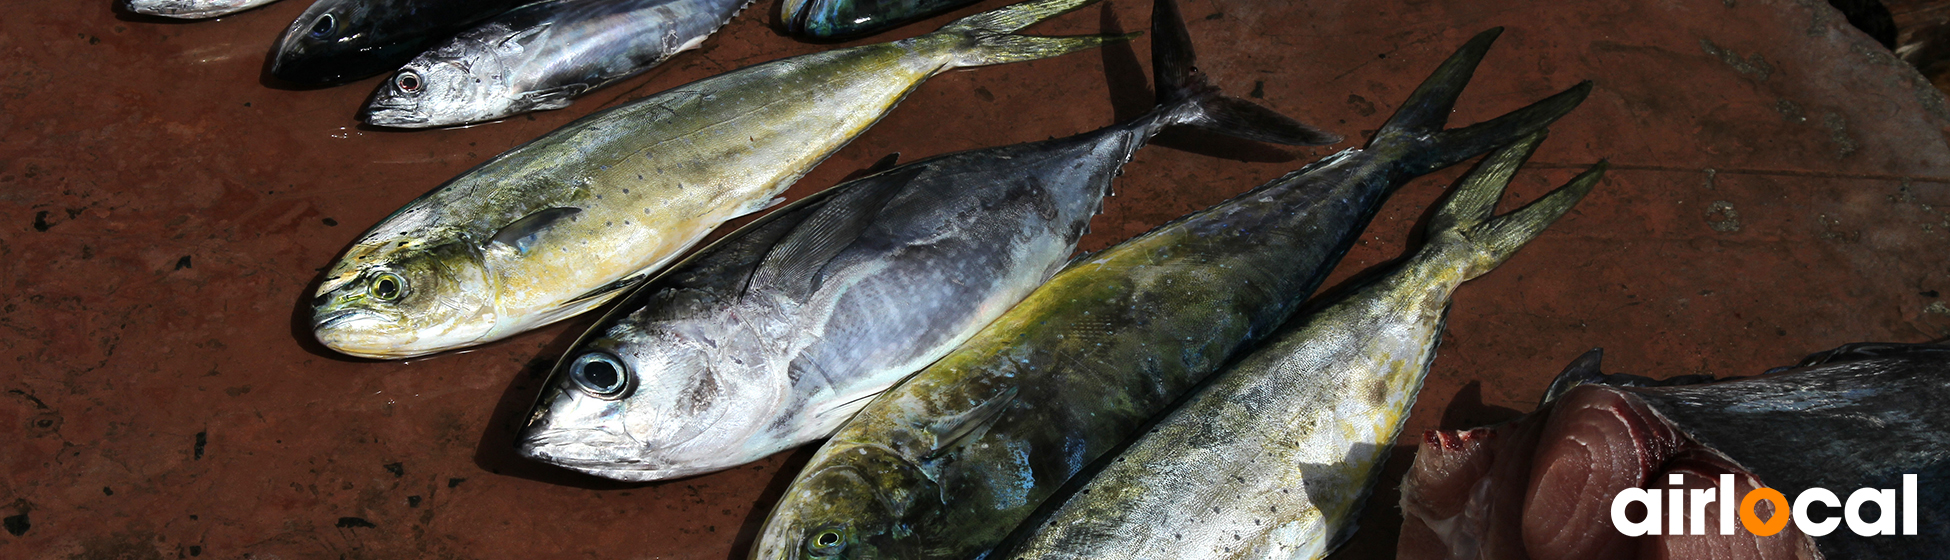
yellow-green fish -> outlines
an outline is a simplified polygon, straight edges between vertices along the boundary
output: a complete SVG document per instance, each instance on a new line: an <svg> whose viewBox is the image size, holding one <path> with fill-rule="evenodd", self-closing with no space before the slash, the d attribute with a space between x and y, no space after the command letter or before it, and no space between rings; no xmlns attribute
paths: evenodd
<svg viewBox="0 0 1950 560"><path fill-rule="evenodd" d="M724 221L765 208L794 181L866 129L926 79L951 69L1039 59L1094 47L1129 36L1036 37L1011 34L1025 26L1083 6L1096 0L1037 0L967 17L929 34L895 42L841 49L774 61L709 78L586 117L491 160L408 204L368 232L327 272L314 300L314 335L335 351L363 357L404 358L487 343L580 313L606 302L674 259Z"/></svg>
<svg viewBox="0 0 1950 560"><path fill-rule="evenodd" d="M1020 539L998 551L998 560L1059 559L1271 559L1312 560L1322 558L1353 534L1355 519L1403 425L1433 360L1451 297L1458 285L1495 268L1577 203L1602 177L1602 164L1519 211L1500 217L1490 217L1504 186L1545 135L1541 131L1490 156L1431 218L1426 245L1393 271L1300 318L1264 346L1212 380L1123 451L1046 516L1017 530Z"/></svg>

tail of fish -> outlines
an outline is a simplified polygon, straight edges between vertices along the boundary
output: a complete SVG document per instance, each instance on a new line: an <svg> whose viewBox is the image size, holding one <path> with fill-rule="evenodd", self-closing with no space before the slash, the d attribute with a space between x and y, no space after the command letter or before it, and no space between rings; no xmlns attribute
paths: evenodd
<svg viewBox="0 0 1950 560"><path fill-rule="evenodd" d="M1422 251L1422 255L1442 261L1442 266L1462 275L1456 281L1466 281L1487 273L1509 258L1582 199L1601 179L1608 164L1601 161L1562 186L1520 209L1501 216L1491 215L1504 189L1518 168L1529 158L1546 134L1540 129L1493 153L1468 175L1431 218L1428 227L1428 244Z"/></svg>
<svg viewBox="0 0 1950 560"><path fill-rule="evenodd" d="M1174 0L1154 0L1152 54L1157 104L1155 126L1188 125L1227 135L1258 141L1290 145L1325 145L1339 142L1343 137L1299 122L1259 105L1222 94L1195 66L1196 57L1189 34Z"/></svg>
<svg viewBox="0 0 1950 560"><path fill-rule="evenodd" d="M1491 120L1457 129L1443 130L1457 99L1490 46L1503 30L1499 27L1478 34L1442 64L1375 134L1367 149L1390 157L1399 171L1411 176L1421 175L1462 161L1498 146L1509 144L1543 129L1581 103L1591 90L1591 82L1586 81L1550 97Z"/></svg>
<svg viewBox="0 0 1950 560"><path fill-rule="evenodd" d="M1098 0L1035 0L1012 5L960 19L931 34L938 37L950 37L958 40L953 67L975 67L1049 58L1135 38L1137 34L1054 37L1015 35L1015 31L1056 16L1087 6Z"/></svg>

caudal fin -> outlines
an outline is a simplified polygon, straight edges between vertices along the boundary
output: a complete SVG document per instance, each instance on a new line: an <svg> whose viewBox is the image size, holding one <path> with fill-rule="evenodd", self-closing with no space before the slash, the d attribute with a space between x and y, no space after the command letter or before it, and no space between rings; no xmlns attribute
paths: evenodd
<svg viewBox="0 0 1950 560"><path fill-rule="evenodd" d="M1448 59L1422 84L1373 137L1368 149L1394 158L1408 175L1421 175L1454 164L1541 130L1580 104L1590 92L1591 82L1587 81L1533 104L1488 121L1452 130L1443 129L1459 95L1470 79L1476 67L1501 31L1500 27L1479 33Z"/></svg>
<svg viewBox="0 0 1950 560"><path fill-rule="evenodd" d="M966 17L951 23L931 35L951 37L959 41L952 67L971 67L1009 63L1053 57L1132 39L1138 34L1054 37L1015 35L1015 31L1056 16L1091 4L1099 0L1033 0Z"/></svg>
<svg viewBox="0 0 1950 560"><path fill-rule="evenodd" d="M1258 141L1290 145L1324 145L1339 142L1343 137L1299 122L1259 105L1222 94L1195 65L1196 57L1188 31L1174 0L1154 0L1152 54L1157 103L1160 108L1172 113L1173 118L1161 124L1192 126L1227 135Z"/></svg>
<svg viewBox="0 0 1950 560"><path fill-rule="evenodd" d="M1504 189L1517 170L1534 152L1547 133L1539 129L1488 156L1480 166L1465 177L1457 189L1432 217L1429 226L1429 249L1463 261L1455 264L1465 280L1485 274L1506 260L1581 200L1600 180L1608 164L1601 161L1566 184L1520 209L1501 216L1491 216Z"/></svg>

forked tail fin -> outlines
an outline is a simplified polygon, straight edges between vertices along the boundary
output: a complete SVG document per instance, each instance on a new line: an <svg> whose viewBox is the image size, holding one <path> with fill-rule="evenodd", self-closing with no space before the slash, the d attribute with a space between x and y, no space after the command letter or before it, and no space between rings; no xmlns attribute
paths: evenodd
<svg viewBox="0 0 1950 560"><path fill-rule="evenodd" d="M1520 209L1504 215L1492 217L1494 209L1505 187L1520 166L1528 159L1546 134L1539 129L1514 143L1499 149L1462 180L1460 185L1433 215L1428 227L1429 244L1425 251L1435 253L1441 259L1457 259L1462 262L1445 262L1442 266L1454 266L1462 275L1461 280L1472 279L1488 272L1506 260L1581 200L1602 178L1608 163L1599 162L1566 184Z"/></svg>
<svg viewBox="0 0 1950 560"><path fill-rule="evenodd" d="M1543 129L1581 103L1591 90L1591 82L1587 81L1538 102L1488 121L1450 130L1443 129L1459 95L1469 81L1476 67L1501 31L1500 27L1479 33L1449 58L1422 84L1373 137L1367 149L1392 157L1402 171L1412 176L1424 174L1454 164Z"/></svg>

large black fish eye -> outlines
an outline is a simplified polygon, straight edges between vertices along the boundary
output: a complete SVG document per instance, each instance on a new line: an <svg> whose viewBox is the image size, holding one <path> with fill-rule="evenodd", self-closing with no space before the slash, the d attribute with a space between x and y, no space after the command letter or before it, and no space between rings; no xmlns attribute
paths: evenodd
<svg viewBox="0 0 1950 560"><path fill-rule="evenodd" d="M316 20L310 29L309 34L315 38L322 38L332 33L335 28L335 19L333 15L328 13L321 16Z"/></svg>
<svg viewBox="0 0 1950 560"><path fill-rule="evenodd" d="M405 289L405 280L394 273L381 273L373 279L369 286L369 292L372 297L381 301L393 301L398 299L403 293Z"/></svg>
<svg viewBox="0 0 1950 560"><path fill-rule="evenodd" d="M574 360L570 368L571 377L581 389L595 396L606 398L613 397L621 394L627 385L626 368L618 359L607 353L598 351L584 354Z"/></svg>
<svg viewBox="0 0 1950 560"><path fill-rule="evenodd" d="M837 555L844 551L847 543L844 526L836 525L828 525L808 534L804 544L807 553L816 556L832 556Z"/></svg>

